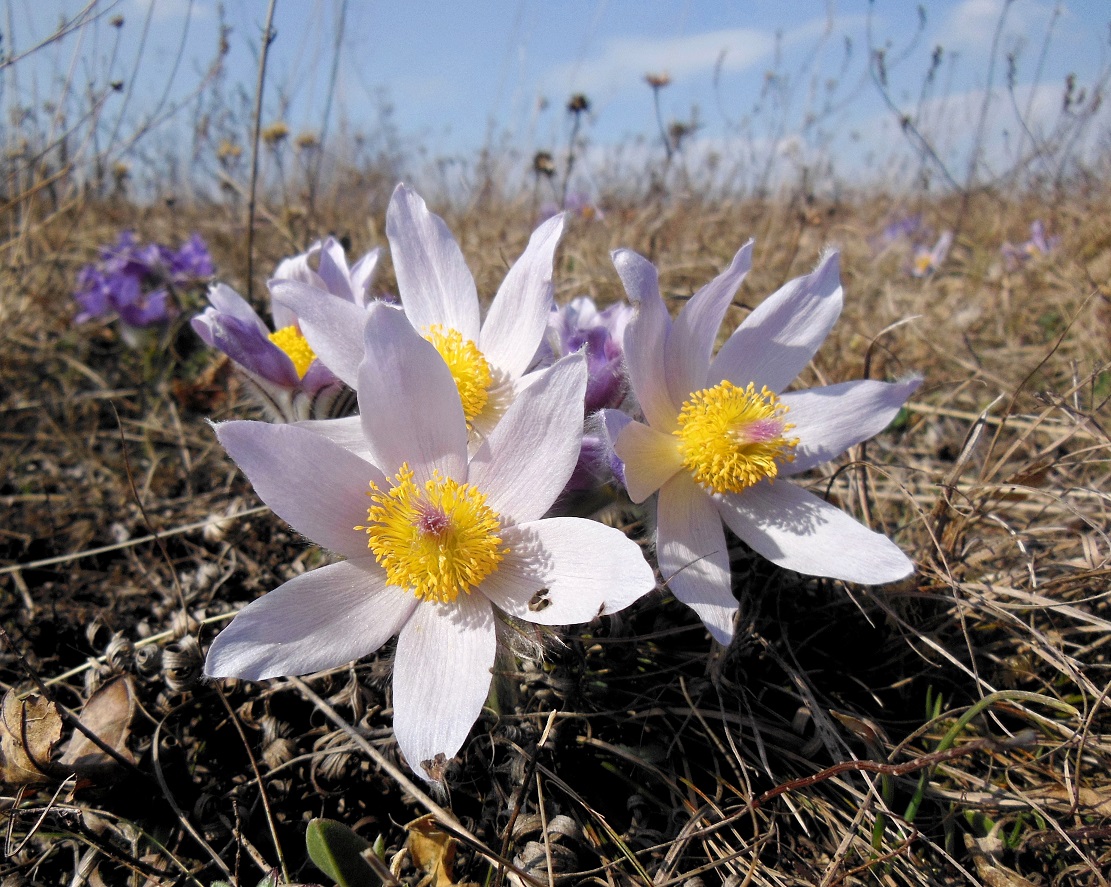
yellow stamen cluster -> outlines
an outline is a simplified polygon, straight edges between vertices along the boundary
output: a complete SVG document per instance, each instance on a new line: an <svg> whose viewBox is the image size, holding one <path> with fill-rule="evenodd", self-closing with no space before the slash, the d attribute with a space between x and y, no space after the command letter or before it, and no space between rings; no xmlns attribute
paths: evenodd
<svg viewBox="0 0 1111 887"><path fill-rule="evenodd" d="M683 464L703 488L716 493L737 493L767 478L776 478L780 463L793 461L798 439L783 436L794 426L783 419L789 408L764 386L758 393L751 382L745 389L724 381L715 386L692 393L681 409L675 434L679 437Z"/></svg>
<svg viewBox="0 0 1111 887"><path fill-rule="evenodd" d="M468 428L487 405L493 375L489 364L475 344L469 340L465 340L460 332L437 325L429 328L424 334L426 339L431 342L446 362L459 391Z"/></svg>
<svg viewBox="0 0 1111 887"><path fill-rule="evenodd" d="M294 325L288 325L268 335L269 340L284 352L292 361L299 378L303 378L312 362L316 359L316 355L300 330Z"/></svg>
<svg viewBox="0 0 1111 887"><path fill-rule="evenodd" d="M471 485L443 479L437 474L422 486L414 482L412 470L404 463L387 491L371 482L372 505L368 508L368 525L354 527L369 535L368 546L386 572L389 584L411 590L418 599L451 602L462 592L469 593L496 569L508 551L499 535L501 526L498 514L485 504L485 496Z"/></svg>

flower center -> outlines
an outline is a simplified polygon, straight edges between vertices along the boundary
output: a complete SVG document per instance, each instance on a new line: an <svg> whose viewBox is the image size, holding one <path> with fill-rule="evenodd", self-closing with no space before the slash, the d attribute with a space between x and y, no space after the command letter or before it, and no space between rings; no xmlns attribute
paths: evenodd
<svg viewBox="0 0 1111 887"><path fill-rule="evenodd" d="M464 339L461 333L453 329L446 329L440 325L434 325L425 332L425 338L432 343L446 363L457 386L468 426L486 407L493 378L490 366L478 348L472 341Z"/></svg>
<svg viewBox="0 0 1111 887"><path fill-rule="evenodd" d="M683 405L678 416L678 427L673 433L679 437L683 464L701 486L715 493L737 493L767 478L776 478L780 463L793 461L798 439L784 436L794 425L784 421L789 408L766 387L757 392L753 383L742 389L726 380L715 386L694 392Z"/></svg>
<svg viewBox="0 0 1111 887"><path fill-rule="evenodd" d="M353 528L365 531L369 537L368 546L386 572L390 585L409 589L418 599L451 602L462 592L468 593L494 571L508 552L498 534L501 527L498 514L485 504L485 496L471 485L443 479L437 473L421 487L414 482L412 469L404 462L388 490L382 490L372 482L370 496L373 504L368 508L368 525Z"/></svg>
<svg viewBox="0 0 1111 887"><path fill-rule="evenodd" d="M312 362L316 359L316 355L300 330L294 325L289 325L275 331L268 335L269 340L284 352L292 361L299 378L303 378Z"/></svg>

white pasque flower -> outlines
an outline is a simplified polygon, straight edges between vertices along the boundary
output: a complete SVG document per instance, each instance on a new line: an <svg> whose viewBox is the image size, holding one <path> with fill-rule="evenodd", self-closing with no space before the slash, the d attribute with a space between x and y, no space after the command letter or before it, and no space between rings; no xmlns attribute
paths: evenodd
<svg viewBox="0 0 1111 887"><path fill-rule="evenodd" d="M429 211L422 198L403 184L396 187L387 212L386 231L398 286L399 299L406 316L423 337L432 342L449 367L459 390L466 419L478 438L490 431L518 393L538 378L538 373L526 373L545 334L553 299L552 271L554 255L565 222L562 214L543 223L534 232L525 251L508 272L482 321L476 285L459 247L443 220ZM317 355L348 385L357 387L363 354L362 313L339 299L320 298L319 289L298 281L271 281L273 297L291 308L299 316L302 331Z"/></svg>
<svg viewBox="0 0 1111 887"><path fill-rule="evenodd" d="M347 419L285 425L235 420L214 426L219 440L273 511L306 536L347 559L296 577L245 607L211 645L204 670L210 676L252 679L317 672L366 656L398 634L393 676L394 729L401 749L413 770L428 779L438 778L444 760L457 753L488 696L496 649L496 611L533 623L551 625L581 623L621 609L654 588L654 576L637 545L618 530L582 518L542 518L564 486L579 456L586 375L585 358L578 353L556 363L509 407L502 420L468 457L468 429L457 388L442 358L394 306L371 304L365 329L365 359L359 371L360 427L356 433Z"/></svg>
<svg viewBox="0 0 1111 887"><path fill-rule="evenodd" d="M814 273L789 282L754 309L712 358L716 334L734 294L751 265L752 241L738 251L729 268L697 292L673 321L660 294L656 267L632 251L615 250L613 260L636 313L625 332L624 346L630 383L647 425L614 410L606 413L607 429L623 464L626 486L635 503L658 492L656 542L658 563L663 577L677 598L695 610L717 641L730 641L737 604L731 589L729 561L722 521L755 551L778 565L802 573L868 584L888 583L911 574L914 565L890 539L869 529L819 497L786 480L827 461L884 429L920 383L918 377L895 383L859 380L806 390L783 392L811 359L839 316L843 304L837 252L827 253Z"/></svg>

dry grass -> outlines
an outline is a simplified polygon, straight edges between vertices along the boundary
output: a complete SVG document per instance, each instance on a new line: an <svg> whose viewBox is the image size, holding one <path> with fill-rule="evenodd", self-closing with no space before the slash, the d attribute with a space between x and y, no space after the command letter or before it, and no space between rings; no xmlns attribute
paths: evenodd
<svg viewBox="0 0 1111 887"><path fill-rule="evenodd" d="M557 297L620 298L608 250L627 245L657 261L665 291L678 302L721 269L748 235L757 237L755 268L738 296L734 321L788 278L810 270L827 243L842 246L846 312L809 371L812 382L923 373L927 379L905 417L812 485L900 544L919 565L913 579L873 590L784 573L737 546L732 562L742 617L734 646L716 651L692 613L661 592L619 615L569 633L541 665L511 659L498 677L501 711L486 710L450 774L447 799L418 798L389 772L399 759L390 729L389 652L305 681L200 683L205 647L237 608L323 558L258 503L204 422L251 411L231 375L184 331L175 343L173 380L145 385L139 360L108 327L70 328L74 272L124 225L172 241L198 229L214 248L221 278L244 289L241 212L77 200L54 208L29 197L8 209L0 308L5 330L2 397L2 619L11 640L0 656L4 688L42 678L55 702L75 710L113 674L131 675L138 704L129 739L138 765L100 783L14 787L2 803L8 832L2 884L207 884L220 877L248 886L279 864L296 880L320 879L304 856L304 821L328 815L399 852L410 820L431 808L455 824L458 880L507 884L508 862L545 884L1107 884L1111 861L1111 683L1105 645L1110 636L1111 496L1107 402L1111 394L1111 219L1105 194L1060 196L1047 223L1064 238L1056 253L1009 274L1000 268L999 243L1024 238L1027 223L1046 207L983 193L970 201L951 260L935 278L909 279L894 251L873 257L867 240L887 216L889 197L822 206L779 200L722 205L706 199L608 208L604 220L573 224L558 255ZM491 295L532 228L528 206L483 204L446 212L485 296ZM380 242L384 205L322 214L319 230L350 234L354 254ZM295 228L272 222L259 229L256 293L278 257L305 245ZM615 508L608 517L640 533L634 509ZM952 220L954 205L925 203L931 221ZM401 865L402 882L417 883L420 873Z"/></svg>

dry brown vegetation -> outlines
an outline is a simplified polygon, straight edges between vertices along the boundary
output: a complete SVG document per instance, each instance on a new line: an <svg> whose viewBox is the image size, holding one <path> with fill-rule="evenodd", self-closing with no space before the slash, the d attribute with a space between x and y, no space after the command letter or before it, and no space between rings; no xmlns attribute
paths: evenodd
<svg viewBox="0 0 1111 887"><path fill-rule="evenodd" d="M733 541L732 568L741 615L731 648L715 647L694 614L662 588L621 614L543 638L543 660L507 654L495 679L497 693L448 771L445 795L413 783L391 733L390 650L328 673L256 684L201 679L207 645L242 605L328 558L262 506L205 423L258 414L227 361L205 350L183 319L156 354L129 349L112 322L72 326L75 274L126 227L145 240L178 244L196 230L212 248L219 277L265 309L265 279L278 261L329 232L348 240L350 257L379 245L400 151L385 126L351 158L325 139L252 114L253 95L221 80L227 33L198 82L191 175L210 182L204 195L180 186L154 143L143 171L112 163L159 129L146 121L96 153L98 118L113 82L80 96L71 80L49 109L6 107L19 132L6 144L0 186L0 507L0 761L1 885L242 885L321 882L305 851L306 822L327 816L382 844L382 883L517 885L1108 885L1111 868L1111 424L1111 158L1074 163L1070 153L1102 104L1111 70L1081 97L1069 83L1059 125L992 188L846 194L832 203L810 193L817 170L798 169L801 186L765 198L698 194L681 140L667 144L666 162L602 193L603 218L573 219L556 259L557 301L588 293L602 305L624 297L608 253L628 246L652 259L675 309L754 236L755 264L737 297L728 328L786 280L811 270L826 246L841 248L846 311L801 383L924 375L925 382L892 427L812 478L810 487L897 541L918 566L909 580L873 589L785 573ZM567 190L583 117L572 109L572 140L549 154L531 195L509 195L497 171L528 160L482 155L454 205L436 205L459 240L483 295L490 298L530 234L540 196ZM888 221L914 213L957 239L940 272L919 280L908 275L906 245L876 250L874 236ZM1052 253L1008 269L999 245L1024 240L1035 217L1062 239ZM915 181L952 179L909 112L902 124L923 153ZM650 546L642 512L618 499L599 514ZM253 227L248 224L250 161L262 156L263 176ZM108 14L93 2L50 41ZM186 103L150 114L162 122L189 112ZM246 119L263 145L253 159ZM323 144L337 160L321 175ZM389 263L376 286L393 289Z"/></svg>
<svg viewBox="0 0 1111 887"><path fill-rule="evenodd" d="M324 675L256 684L199 680L206 645L239 607L325 557L265 510L216 442L205 420L253 414L232 373L184 329L174 342L169 373L155 380L110 325L71 327L74 272L123 226L175 243L197 229L213 247L221 278L245 290L242 213L196 204L172 208L86 199L56 206L27 193L7 207L3 292L2 484L3 688L36 693L77 714L97 689L126 674L128 691L106 704L125 763L103 762L103 775L63 782L45 759L1 801L7 830L2 884L254 884L273 866L306 883L322 878L304 856L305 821L327 815L384 844L389 862L417 829L403 824L430 810L457 840L454 879L489 884L1106 884L1111 862L1111 717L1106 642L1111 635L1108 399L1111 395L1111 219L1106 194L1059 193L1050 205L977 193L962 214L956 247L940 274L918 281L906 275L897 249L873 255L868 239L892 213L892 198L866 197L830 205L785 199L729 203L683 198L608 208L604 219L574 222L558 254L557 299L586 293L605 303L622 295L607 252L626 245L651 257L676 304L723 267L748 235L757 237L755 267L737 297L734 321L785 280L809 270L828 243L842 247L846 311L808 373L811 382L922 373L927 380L896 425L811 485L898 542L919 565L913 579L871 590L784 573L737 546L732 560L742 619L732 648L715 650L695 617L661 590L624 613L549 640L543 663L510 658L498 678L501 711L486 710L449 774L449 795L435 799L395 778L400 762L390 730L389 651ZM527 240L532 208L499 202L442 208L488 297ZM353 254L382 242L383 203L322 214L318 230L350 234ZM1063 238L1056 252L1006 272L998 255L1002 239L1020 240L1036 214ZM277 258L304 246L260 224L254 298ZM36 720L17 704L6 726L6 766ZM936 228L953 220L959 204L916 202ZM615 506L606 517L642 534L634 508ZM400 882L418 883L422 869L398 857ZM67 719L49 747L56 758L75 729Z"/></svg>

